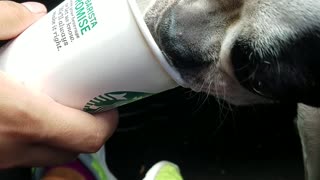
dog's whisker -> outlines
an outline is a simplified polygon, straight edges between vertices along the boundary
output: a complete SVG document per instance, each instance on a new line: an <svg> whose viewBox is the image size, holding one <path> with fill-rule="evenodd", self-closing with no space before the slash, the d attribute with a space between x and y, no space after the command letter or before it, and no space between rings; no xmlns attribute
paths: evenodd
<svg viewBox="0 0 320 180"><path fill-rule="evenodd" d="M236 71L240 71L246 69L248 66L249 68L250 63L247 63L247 64L241 67L236 69Z"/></svg>
<svg viewBox="0 0 320 180"><path fill-rule="evenodd" d="M208 96L210 95L211 87L214 80L210 80L206 93Z"/></svg>
<svg viewBox="0 0 320 180"><path fill-rule="evenodd" d="M207 82L208 78L207 76L203 81L201 87L200 86L200 90L201 92L204 88Z"/></svg>
<svg viewBox="0 0 320 180"><path fill-rule="evenodd" d="M191 99L195 97L196 96L194 92L194 90L193 92L190 88L189 90L184 92L184 93L187 97L187 99Z"/></svg>
<svg viewBox="0 0 320 180"><path fill-rule="evenodd" d="M202 85L198 85L197 89L201 91L202 92L204 93L200 93L199 101L198 101L197 105L199 105L195 111L195 112L201 109L207 101L209 99L211 92L210 94L211 90L211 87L213 83L214 85L214 80L211 76L210 74L207 75L203 77L205 77L201 84ZM201 97L204 97L204 99L201 99ZM200 102L201 100L201 104Z"/></svg>
<svg viewBox="0 0 320 180"><path fill-rule="evenodd" d="M199 112L197 111L201 111L200 110L204 105L206 101L207 96L206 98L205 94L201 94L200 92L198 102L196 103L196 107L194 111L192 112L194 113ZM202 99L200 104L200 101L201 97L204 97L203 101Z"/></svg>
<svg viewBox="0 0 320 180"><path fill-rule="evenodd" d="M277 68L279 77L280 79L281 71L281 67L279 61L277 61Z"/></svg>
<svg viewBox="0 0 320 180"><path fill-rule="evenodd" d="M249 61L251 61L253 54L253 52L251 52L248 58L249 58Z"/></svg>
<svg viewBox="0 0 320 180"><path fill-rule="evenodd" d="M254 87L252 89L259 95L260 95L264 97L265 97L264 93L263 93Z"/></svg>
<svg viewBox="0 0 320 180"><path fill-rule="evenodd" d="M207 89L205 95L206 93L206 98L204 100L203 104L209 99L211 86L213 82L213 80L209 79L209 81Z"/></svg>
<svg viewBox="0 0 320 180"><path fill-rule="evenodd" d="M262 62L266 63L264 64L271 65L271 62L266 60Z"/></svg>
<svg viewBox="0 0 320 180"><path fill-rule="evenodd" d="M221 93L219 93L220 98L216 97L215 99L218 104L219 110L219 114L221 114L222 113L224 109L228 109L225 104L227 103L223 100L226 96L226 92L225 88L223 88L223 92ZM221 89L221 87L219 87L219 83L217 79L219 79L219 77L214 77L216 78L212 78L212 83L211 83L209 91L215 91L218 89ZM213 90L212 90L211 86L212 86L213 83Z"/></svg>

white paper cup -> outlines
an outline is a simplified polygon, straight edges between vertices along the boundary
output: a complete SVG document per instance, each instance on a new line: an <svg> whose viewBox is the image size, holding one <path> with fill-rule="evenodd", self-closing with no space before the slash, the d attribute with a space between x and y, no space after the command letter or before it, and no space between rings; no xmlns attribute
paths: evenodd
<svg viewBox="0 0 320 180"><path fill-rule="evenodd" d="M0 50L0 68L29 87L46 93L58 102L67 106L83 110L92 113L104 111L175 87L182 82L178 74L170 68L160 50L155 43L142 18L135 0L66 0L47 15L34 24L18 37Z"/></svg>

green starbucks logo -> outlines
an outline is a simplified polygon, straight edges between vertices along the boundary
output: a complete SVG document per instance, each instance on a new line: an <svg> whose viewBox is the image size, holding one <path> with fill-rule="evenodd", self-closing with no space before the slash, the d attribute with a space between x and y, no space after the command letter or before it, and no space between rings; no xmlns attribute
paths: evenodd
<svg viewBox="0 0 320 180"><path fill-rule="evenodd" d="M85 111L91 113L95 113L100 112L116 107L133 102L149 96L153 94L149 93L141 92L123 91L118 91L120 92L116 92L106 93L102 95L96 97L88 102L83 109Z"/></svg>

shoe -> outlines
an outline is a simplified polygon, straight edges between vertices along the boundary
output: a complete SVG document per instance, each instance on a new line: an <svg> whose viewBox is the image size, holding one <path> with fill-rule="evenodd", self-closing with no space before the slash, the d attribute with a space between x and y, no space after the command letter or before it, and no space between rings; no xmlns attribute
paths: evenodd
<svg viewBox="0 0 320 180"><path fill-rule="evenodd" d="M183 178L180 172L180 170L178 166L171 162L167 161L161 161L151 167L151 169L147 172L145 178L142 180L183 180Z"/></svg>
<svg viewBox="0 0 320 180"><path fill-rule="evenodd" d="M87 154L81 154L79 155L77 160L73 162L58 167L66 168L70 168L76 171L83 176L87 180L116 180L115 176L111 173L106 163L105 158L105 150L104 145L97 153ZM41 180L42 178L45 174L51 168L58 168L56 167L49 167L47 168L33 168L32 171L33 176L32 180Z"/></svg>

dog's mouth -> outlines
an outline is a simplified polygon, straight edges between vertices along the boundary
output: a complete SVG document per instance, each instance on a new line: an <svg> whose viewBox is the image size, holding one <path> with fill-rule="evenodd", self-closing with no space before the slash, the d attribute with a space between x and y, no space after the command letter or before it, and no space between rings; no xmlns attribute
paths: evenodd
<svg viewBox="0 0 320 180"><path fill-rule="evenodd" d="M169 64L175 68L181 75L184 80L192 87L195 81L205 84L203 76L208 76L209 71L213 69L219 58L219 54L221 46L222 39L225 32L225 27L213 27L216 25L222 26L221 23L210 23L218 19L207 15L211 12L195 11L194 8L189 9L185 7L188 5L179 5L178 1L175 3L162 10L157 19L153 19L152 22L147 23L156 42L165 55ZM208 31L204 32L205 28L206 30L215 29L215 36L213 36Z"/></svg>
<svg viewBox="0 0 320 180"><path fill-rule="evenodd" d="M238 16L232 12L230 16L225 16L224 12L220 14L209 8L204 11L204 9L199 10L195 10L190 1L184 5L172 4L166 7L159 7L156 12L152 12L146 15L146 22L156 42L166 57L169 64L177 70L185 82L185 87L191 88L195 91L200 91L220 97L234 104L241 104L264 103L270 101L253 94L241 87L237 81L222 69L218 65L222 42L229 24L224 22L231 22ZM163 4L169 4L167 0L163 0ZM192 7L189 9L186 7Z"/></svg>
<svg viewBox="0 0 320 180"><path fill-rule="evenodd" d="M266 24L263 20L259 20L261 26L252 26L243 20L239 23L239 9L233 7L234 3L224 4L219 1L204 0L190 1L162 0L165 6L158 8L158 12L152 12L147 22L153 36L167 58L168 62L179 72L189 87L195 90L206 91L211 94L239 98L253 96L258 96L276 101L301 102L315 106L320 106L320 53L316 53L320 46L319 32L316 27L309 23L307 28L302 28L298 31L290 28L295 26L297 22L302 22L309 17L303 17L299 20L286 21L280 18L276 24ZM237 32L229 46L223 46L230 35L229 31L231 24L241 24L241 28ZM276 28L272 31L280 31L273 34L258 28L265 27ZM228 64L226 68L218 64ZM229 54L223 58L222 54ZM256 17L264 17L257 14ZM232 69L232 73L226 70ZM285 34L285 38L280 36ZM246 91L250 92L250 96Z"/></svg>

